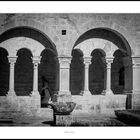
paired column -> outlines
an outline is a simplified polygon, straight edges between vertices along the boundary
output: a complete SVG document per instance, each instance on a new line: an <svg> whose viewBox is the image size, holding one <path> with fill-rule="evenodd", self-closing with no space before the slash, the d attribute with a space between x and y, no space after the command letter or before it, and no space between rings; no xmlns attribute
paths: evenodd
<svg viewBox="0 0 140 140"><path fill-rule="evenodd" d="M113 58L112 57L110 58L106 58L107 69L107 73L106 78L107 78L106 83L106 95L110 95L114 93L112 92L111 87L111 63L113 63Z"/></svg>
<svg viewBox="0 0 140 140"><path fill-rule="evenodd" d="M91 95L91 94L89 90L89 66L91 63L91 57L84 57L83 60L84 58L85 72L84 85L84 89L83 94L86 95Z"/></svg>
<svg viewBox="0 0 140 140"><path fill-rule="evenodd" d="M35 56L32 58L34 67L34 71L33 74L34 72L33 77L33 88L32 95L39 95L38 88L38 65L40 62L41 57L39 56Z"/></svg>
<svg viewBox="0 0 140 140"><path fill-rule="evenodd" d="M15 67L16 59L17 61L17 56L13 56L15 57L8 57L10 65L10 74L9 83L9 87L8 96L16 96L14 88L14 79Z"/></svg>
<svg viewBox="0 0 140 140"><path fill-rule="evenodd" d="M59 95L65 94L70 95L69 85L70 81L69 78L70 80L70 67L71 57L58 57L59 63L60 64L59 71Z"/></svg>
<svg viewBox="0 0 140 140"><path fill-rule="evenodd" d="M136 94L140 94L140 57L132 57L133 65L133 93Z"/></svg>

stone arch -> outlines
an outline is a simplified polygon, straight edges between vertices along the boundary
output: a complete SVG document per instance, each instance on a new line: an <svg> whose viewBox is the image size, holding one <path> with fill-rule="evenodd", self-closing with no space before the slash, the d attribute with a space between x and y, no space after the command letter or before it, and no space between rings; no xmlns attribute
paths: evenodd
<svg viewBox="0 0 140 140"><path fill-rule="evenodd" d="M30 50L26 48L22 48L18 50L17 55L17 60L15 64L15 89L16 95L21 96L28 96L30 95L33 88L33 70L32 57L31 59L32 55L32 54Z"/></svg>
<svg viewBox="0 0 140 140"><path fill-rule="evenodd" d="M117 47L113 50L114 49L110 50L112 49L109 50L113 52L110 52L110 54L108 54L108 50L105 50L111 47L106 47L102 48L104 47L99 48L104 50L105 51L107 56L105 57L113 57L113 55L114 51L118 48L120 50L124 53L125 53L127 57L131 58L132 54L131 48L128 42L124 36L122 34L115 30L110 28L102 27L98 27L100 28L94 28L87 31L80 36L79 37L76 41L73 47L73 49L76 48L82 48L87 47L84 49L87 53L86 57L90 57L89 52L95 48L97 47L92 47L94 44L92 40L93 39L101 39L109 41L106 43L111 42L113 44L112 47ZM104 90L105 88L105 82L103 88ZM86 50L90 50L88 51L86 51ZM106 76L105 73L104 75ZM84 46L83 44L84 42ZM132 82L132 79L131 80Z"/></svg>
<svg viewBox="0 0 140 140"><path fill-rule="evenodd" d="M111 88L114 94L121 94L127 92L127 93L131 93L132 91L132 61L131 57L128 56L125 52L120 49L119 49L114 52L114 58L113 62L111 66L112 70L111 68Z"/></svg>
<svg viewBox="0 0 140 140"><path fill-rule="evenodd" d="M16 56L18 56L19 51L24 50L28 50L26 51L30 52L31 56L33 56L32 51L30 48L23 47L16 50Z"/></svg>
<svg viewBox="0 0 140 140"><path fill-rule="evenodd" d="M41 92L43 85L42 80L42 76L43 76L47 79L49 86L50 89L52 93L53 94L57 93L59 86L58 88L58 83L59 65L58 60L56 54L54 54L54 52L49 49L45 49L41 52L40 56L41 54L41 59L40 61L38 75L39 73L39 79L38 77L39 83L39 90L40 94L42 93ZM46 98L48 97L42 97L43 96L45 95L41 95L41 97L43 98L41 99ZM45 99L47 100L49 99Z"/></svg>
<svg viewBox="0 0 140 140"><path fill-rule="evenodd" d="M106 28L100 27L102 28L94 28L87 31L80 36L79 37L76 41L73 48L74 48L79 44L88 39L95 38L99 38L104 39L110 41L116 45L117 47L118 45L118 48L122 49L127 52L128 55L131 56L131 48L128 42L124 37L124 36L117 31L110 28Z"/></svg>
<svg viewBox="0 0 140 140"><path fill-rule="evenodd" d="M55 39L57 35L56 34L53 29L49 29L53 27L51 26L49 26L45 24L43 24L37 21L32 19L28 19L23 17L18 17L15 19L9 21L11 22L8 22L2 26L4 26L4 28L1 28L0 33L1 34L2 34L8 30L10 30L14 28L21 27L25 27L37 29L39 31L49 36L50 40L52 40L53 43L54 41L57 45L55 46L58 46L59 42L59 39L55 40L57 39Z"/></svg>
<svg viewBox="0 0 140 140"><path fill-rule="evenodd" d="M9 87L9 68L8 57L7 59L8 54L7 50L1 47L0 48L0 96L4 96L8 93Z"/></svg>
<svg viewBox="0 0 140 140"><path fill-rule="evenodd" d="M7 40L11 38L22 37L32 38L32 39L37 41L41 43L45 48L49 48L53 50L52 51L57 54L56 46L55 45L47 35L39 30L35 28L31 27L23 26L18 27L10 28L11 29L7 30L0 35L0 43L5 42L3 41Z"/></svg>
<svg viewBox="0 0 140 140"><path fill-rule="evenodd" d="M72 54L72 58L70 66L70 90L72 95L79 95L83 89L84 75L84 71L83 56L83 52L79 49L73 49L71 56Z"/></svg>
<svg viewBox="0 0 140 140"><path fill-rule="evenodd" d="M99 49L94 49L91 54L91 63L89 67L89 92L90 90L91 94L96 95L100 94L104 91L102 90L105 90L105 75L106 71L105 67L106 63L105 62L105 58L106 54L103 49L97 48Z"/></svg>

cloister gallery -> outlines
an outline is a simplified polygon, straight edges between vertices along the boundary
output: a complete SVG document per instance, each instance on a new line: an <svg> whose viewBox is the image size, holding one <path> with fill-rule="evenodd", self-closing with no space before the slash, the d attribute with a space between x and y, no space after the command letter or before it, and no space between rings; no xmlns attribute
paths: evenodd
<svg viewBox="0 0 140 140"><path fill-rule="evenodd" d="M0 103L1 107L10 110L14 110L39 114L39 110L41 109L41 92L42 84L41 77L44 75L49 82L49 85L58 101L63 102L72 101L76 103L75 110L89 111L98 106L100 108L104 111L108 109L112 110L119 109L140 109L140 14L1 14L0 17Z"/></svg>

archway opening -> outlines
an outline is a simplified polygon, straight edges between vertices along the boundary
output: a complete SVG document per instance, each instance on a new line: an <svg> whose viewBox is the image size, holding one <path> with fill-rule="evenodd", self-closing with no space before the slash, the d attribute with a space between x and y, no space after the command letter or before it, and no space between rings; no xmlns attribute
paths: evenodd
<svg viewBox="0 0 140 140"><path fill-rule="evenodd" d="M86 40L93 38L97 38L104 39L110 41L115 44L118 48L124 50L130 57L131 55L131 50L130 46L128 42L120 33L115 30L108 28L97 28L89 30L81 35L76 41L73 48L74 48L79 44Z"/></svg>
<svg viewBox="0 0 140 140"><path fill-rule="evenodd" d="M7 40L11 38L22 37L32 38L33 39L39 42L46 48L52 52L57 56L57 52L55 44L53 43L47 35L39 30L32 27L22 26L18 27L12 28L6 31L0 35L0 43ZM28 80L32 78L33 81L33 67L32 60L33 59L29 59L31 55L30 56L28 51L27 54L21 49L22 50L17 52L19 53L17 54L19 58L18 58L16 63L15 66L15 73L18 73L16 74L15 75L15 90L17 93L17 95L28 95L30 90L31 91L34 89L30 88L33 86L33 82L32 80L29 85L27 78L26 81L28 83L25 83L26 86L25 93L22 92L23 88L23 83L21 87L20 82L18 83L19 80L22 79L17 76L20 71L23 71L21 73L28 67L31 71L31 65L32 67L32 73L28 70L27 69L27 74L28 74L30 78ZM20 65L25 62L25 61L28 63L23 64L27 66ZM22 83L25 82L24 78L22 81ZM22 69L22 67L26 67L23 70ZM24 62L21 61L25 59L26 59ZM30 61L27 62L27 58ZM26 56L28 57L26 58L23 57ZM20 66L17 65L19 64ZM9 83L9 78L8 81ZM32 84L32 86L30 85L31 84ZM19 68L19 72L18 70ZM21 77L23 77L22 75ZM1 82L1 78L0 80ZM56 82L58 82L57 80ZM25 47L26 49L26 46Z"/></svg>
<svg viewBox="0 0 140 140"><path fill-rule="evenodd" d="M26 37L31 38L41 43L44 47L49 49L53 51L54 51L55 54L57 54L56 47L55 45L49 38L46 34L40 31L39 30L32 27L22 26L18 27L12 28L6 31L0 35L0 43L8 39L16 37Z"/></svg>
<svg viewBox="0 0 140 140"><path fill-rule="evenodd" d="M79 95L83 89L84 79L84 68L83 59L83 55L82 51L81 51L78 49L74 49L72 52L72 58L70 66L70 90L72 95Z"/></svg>
<svg viewBox="0 0 140 140"><path fill-rule="evenodd" d="M81 35L76 41L73 48L74 50L80 44L86 40L92 39L93 38L97 38L106 40L112 42L116 47L117 45L118 49L122 51L124 56L125 53L125 57L128 57L126 61L129 63L128 69L124 63L120 62L125 58L119 53L119 56L115 56L115 60L113 61L118 61L116 63L114 62L112 65L112 67L116 67L118 68L117 69L113 68L111 76L112 76L111 81L112 90L116 93L114 94L119 94L123 92L121 91L128 90L132 91L132 65L131 54L131 50L130 46L128 42L124 37L123 35L116 31L112 29L106 28L97 28L89 30ZM103 86L105 90L106 84L106 79L102 80L104 83L100 81L101 82L97 82L100 79L101 79L107 76L104 74L102 74L106 71L102 69L104 69L103 66L104 65L101 60L101 56L98 55L98 57L96 56L98 53L97 54L95 53L92 59L92 64L90 67L89 75L89 79L90 83L89 84L89 88L92 94L95 93L95 94L99 93L103 90ZM99 65L95 64L94 68L92 65L97 62L93 62L93 59L98 62ZM95 72L95 68L96 70L97 71L101 71L100 74L94 74ZM116 83L120 91L118 91L114 88L116 88ZM116 79L114 84L114 80L115 78L118 79L118 84ZM117 71L118 70L115 75L114 75L113 71ZM97 67L102 67L100 70L98 70L96 69L100 69ZM88 49L87 45L86 48L87 49ZM99 57L99 59L95 59ZM116 66L118 66L119 64L119 68ZM97 78L93 78L96 76ZM91 82L93 81L97 81L95 82ZM96 85L95 83L96 83L98 84ZM95 90L98 89L97 91ZM102 49L101 47L100 49ZM87 55L86 57L88 57ZM117 65L115 66L113 65ZM104 77L102 76L104 75ZM98 78L99 76L100 78ZM93 85L94 83L94 87ZM90 74L91 73L93 74Z"/></svg>
<svg viewBox="0 0 140 140"><path fill-rule="evenodd" d="M111 88L114 94L123 94L125 92L131 92L132 88L132 65L131 65L132 63L130 57L128 57L128 55L124 52L120 50L116 50L114 54L114 58L113 62L111 66Z"/></svg>
<svg viewBox="0 0 140 140"><path fill-rule="evenodd" d="M105 69L106 71L105 67L106 63L105 65L105 52L103 50L99 49L94 49L96 50L93 50L91 54L92 58L91 61L91 65L89 67L89 89L91 93L91 94L96 95L98 95L102 93L105 88Z"/></svg>
<svg viewBox="0 0 140 140"><path fill-rule="evenodd" d="M3 48L0 48L0 96L5 96L7 93L9 89L9 64L7 56L8 56L8 52Z"/></svg>
<svg viewBox="0 0 140 140"><path fill-rule="evenodd" d="M42 56L41 61L39 65L39 69L38 74L39 74L38 78L39 76L38 82L39 80L39 90L40 94L42 97L42 99L46 98L47 101L49 99L47 98L51 98L47 95L42 95L41 93L43 86L42 76L44 76L47 81L48 81L48 85L51 91L50 90L51 94L57 94L57 93L59 86L58 82L59 66L58 60L56 56L52 51L46 49L42 51L41 56L41 58Z"/></svg>
<svg viewBox="0 0 140 140"><path fill-rule="evenodd" d="M17 56L18 56L17 60L15 64L15 91L17 96L26 96L30 95L32 90L33 90L33 69L32 58L31 60L32 55L30 51L27 49L23 48L19 50L18 49Z"/></svg>

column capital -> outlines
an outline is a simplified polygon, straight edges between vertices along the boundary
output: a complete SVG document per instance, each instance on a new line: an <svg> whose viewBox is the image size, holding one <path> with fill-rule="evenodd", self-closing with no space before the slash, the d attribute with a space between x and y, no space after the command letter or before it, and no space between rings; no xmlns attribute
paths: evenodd
<svg viewBox="0 0 140 140"><path fill-rule="evenodd" d="M106 57L106 63L113 63L114 57Z"/></svg>
<svg viewBox="0 0 140 140"><path fill-rule="evenodd" d="M91 58L93 57L89 56L91 57L83 57L84 63L85 64L91 64Z"/></svg>
<svg viewBox="0 0 140 140"><path fill-rule="evenodd" d="M70 63L72 58L73 57L70 57L58 56L59 63Z"/></svg>
<svg viewBox="0 0 140 140"><path fill-rule="evenodd" d="M60 68L69 68L70 66L71 61L72 57L67 57L59 56L58 58L60 66Z"/></svg>
<svg viewBox="0 0 140 140"><path fill-rule="evenodd" d="M107 68L111 68L111 63L113 63L113 61L114 57L107 57L106 60Z"/></svg>
<svg viewBox="0 0 140 140"><path fill-rule="evenodd" d="M8 56L9 63L13 64L16 63L17 57L18 56Z"/></svg>
<svg viewBox="0 0 140 140"><path fill-rule="evenodd" d="M39 64L41 59L41 56L33 56L32 59L34 64Z"/></svg>
<svg viewBox="0 0 140 140"><path fill-rule="evenodd" d="M133 68L140 68L140 57L132 57Z"/></svg>

